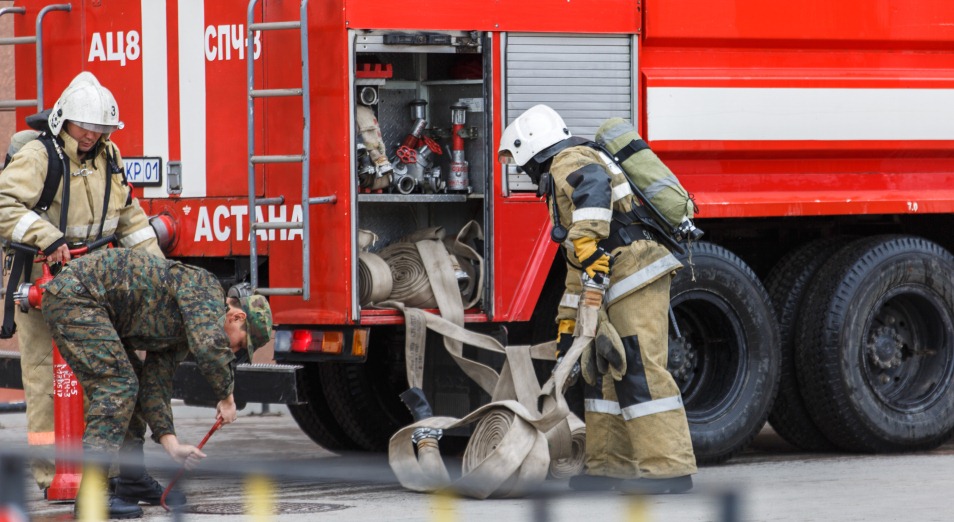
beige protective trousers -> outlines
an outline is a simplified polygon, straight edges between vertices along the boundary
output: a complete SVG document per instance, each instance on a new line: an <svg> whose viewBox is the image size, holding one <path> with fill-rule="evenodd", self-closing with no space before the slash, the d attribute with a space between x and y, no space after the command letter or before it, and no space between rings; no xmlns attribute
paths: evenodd
<svg viewBox="0 0 954 522"><path fill-rule="evenodd" d="M679 389L666 367L668 358L668 313L671 276L666 275L610 304L607 310L608 316L622 339L627 358L627 373L619 383L607 376L602 377L601 387L586 386L585 412L586 434L586 474L626 479L641 478L668 478L692 474L697 471L686 415Z"/></svg>
<svg viewBox="0 0 954 522"><path fill-rule="evenodd" d="M41 311L32 309L29 313L22 313L17 306L15 314L18 344L21 355L21 364L22 380L27 407L28 443L33 449L51 452L55 442L54 431L52 341ZM41 489L49 488L54 476L55 468L52 460L42 459L35 459L32 464L34 478Z"/></svg>

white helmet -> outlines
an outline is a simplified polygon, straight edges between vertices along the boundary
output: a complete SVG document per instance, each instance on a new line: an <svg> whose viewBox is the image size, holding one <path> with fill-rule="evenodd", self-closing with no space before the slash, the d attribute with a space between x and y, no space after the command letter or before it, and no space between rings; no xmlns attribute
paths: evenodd
<svg viewBox="0 0 954 522"><path fill-rule="evenodd" d="M498 151L498 160L502 163L514 163L519 166L523 167L539 153L556 144L572 136L565 123L558 113L548 106L540 104L532 107L524 112L505 129L502 134Z"/></svg>
<svg viewBox="0 0 954 522"><path fill-rule="evenodd" d="M82 72L73 79L52 108L48 121L50 128L54 135L59 133L63 126L65 121L71 121L78 126L91 131L108 134L124 127L124 123L119 120L119 113L117 103L111 92L100 84L94 75L89 72Z"/></svg>

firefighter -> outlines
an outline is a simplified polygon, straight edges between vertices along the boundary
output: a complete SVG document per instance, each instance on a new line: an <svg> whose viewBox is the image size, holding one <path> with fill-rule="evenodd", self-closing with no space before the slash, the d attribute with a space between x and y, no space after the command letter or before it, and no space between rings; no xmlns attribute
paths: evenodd
<svg viewBox="0 0 954 522"><path fill-rule="evenodd" d="M45 288L42 311L57 345L85 391L90 404L83 439L84 456L88 467L109 462L121 445L136 406L140 406L153 437L173 459L190 467L205 455L195 447L180 443L175 433L170 402L174 372L179 361L191 353L218 400L216 417L229 424L236 419L233 385L235 352L251 357L253 350L269 342L271 331L271 311L264 296L229 297L227 302L219 281L210 272L136 250L118 248L95 252L69 263ZM137 503L124 498L118 490L108 498L110 518L136 518L144 513ZM75 513L79 514L85 488L106 488L84 470ZM140 368L135 350L147 352Z"/></svg>
<svg viewBox="0 0 954 522"><path fill-rule="evenodd" d="M91 73L84 72L75 77L52 108L46 122L50 135L55 137L66 161L48 157L47 147L39 140L28 141L14 154L0 176L0 238L39 248L51 263L70 261L69 244L116 234L122 246L142 250L163 258L154 232L119 168L122 164L119 148L110 140L111 133L123 127L114 97ZM16 325L27 408L28 442L33 447L50 447L54 444L53 385L51 337L40 313L14 312L12 296L7 294L3 332L10 337ZM162 489L139 465L119 472L128 477L140 471L136 480L125 480L122 487L130 497L145 493L144 500L157 502ZM49 203L40 202L51 161L62 161L64 186L58 185ZM125 451L141 459L146 424L138 420L132 424ZM38 486L45 491L53 479L55 468L48 459L33 462L33 473ZM29 282L40 276L41 268L27 259L18 266L33 267ZM22 276L7 273L15 285ZM170 502L180 502L175 496Z"/></svg>
<svg viewBox="0 0 954 522"><path fill-rule="evenodd" d="M503 131L498 156L501 163L515 163L548 193L554 240L561 242L566 251L567 269L565 292L558 308L558 344L564 352L571 345L584 277L597 284L610 281L604 298L605 314L596 339L580 359L585 380L585 412L586 434L585 474L570 478L570 487L579 490L617 490L636 493L680 493L692 489L691 475L697 471L686 415L678 387L666 368L668 352L668 316L670 279L682 264L634 219L639 206L621 169L606 160L584 139L572 136L559 114L546 105L536 105L523 113Z"/></svg>

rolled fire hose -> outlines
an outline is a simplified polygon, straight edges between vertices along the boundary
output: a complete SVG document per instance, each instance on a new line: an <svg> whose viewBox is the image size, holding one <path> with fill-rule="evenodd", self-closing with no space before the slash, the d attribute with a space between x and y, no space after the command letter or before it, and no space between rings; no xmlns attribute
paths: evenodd
<svg viewBox="0 0 954 522"><path fill-rule="evenodd" d="M582 460L582 444L574 450L571 437L557 437L550 442L546 434L556 431L572 432L570 414L562 392L572 367L595 335L598 309L581 306L577 324L577 337L549 380L541 387L533 370L532 358L555 358L555 341L533 346L503 346L493 338L463 329L463 304L443 243L438 240L422 240L416 244L423 263L430 268L427 273L441 316L434 315L393 300L378 304L401 310L405 316L408 384L412 388L421 388L423 381L425 335L428 328L443 335L445 348L461 369L491 396L491 402L461 419L446 417L425 418L403 428L392 436L389 448L389 461L402 486L416 491L431 492L451 487L460 493L471 497L512 496L532 488L547 476L552 460L569 457ZM467 447L464 474L452 483L440 457L435 438L425 446L413 444L412 437L419 428L445 430L474 423L479 423ZM501 372L462 355L463 344L507 355ZM563 447L551 449L549 442L559 443Z"/></svg>
<svg viewBox="0 0 954 522"><path fill-rule="evenodd" d="M461 290L461 294L464 300L464 308L468 309L476 305L481 300L484 280L483 259L469 244L474 241L484 240L482 230L477 221L469 221L459 232L454 240L444 239L445 248L458 259L460 266L468 274L468 282Z"/></svg>
<svg viewBox="0 0 954 522"><path fill-rule="evenodd" d="M550 447L555 449L551 452L551 460L549 470L551 477L558 480L567 479L582 472L585 464L585 423L574 414L570 413L567 424L558 426L546 434ZM555 453L562 449L564 450L562 454ZM569 436L569 442L565 438Z"/></svg>
<svg viewBox="0 0 954 522"><path fill-rule="evenodd" d="M407 332L433 330L447 337L465 340L468 345L508 355L500 375L480 363L451 354L459 365L483 388L492 390L492 402L459 419L450 417L433 417L416 422L401 429L392 436L389 447L389 463L403 486L414 491L432 492L450 488L463 495L481 499L490 497L513 496L532 489L546 477L552 459L546 434L562 423L568 423L570 413L561 391L572 368L593 336L580 335L554 370L553 376L541 387L533 373L531 358L552 358L556 347L553 341L541 345L502 347L494 338L466 330L438 316L418 310L405 308L399 303L381 303L403 310L407 321ZM480 423L469 441L466 453L471 463L458 480L451 482L438 455L416 453L411 437L417 428L451 429L468 425L475 422ZM595 330L596 313L588 319L581 318L576 327L582 331L588 321L595 324L588 330ZM572 448L553 452L559 454L572 453ZM497 377L496 383L488 382L487 377ZM582 447L574 458L582 459ZM482 367L487 373L475 371L476 367ZM408 336L408 342L418 344ZM434 468L445 471L436 474Z"/></svg>
<svg viewBox="0 0 954 522"><path fill-rule="evenodd" d="M368 252L360 252L359 257L358 273L359 277L359 301L361 305L365 306L387 300L391 294L393 287L393 281L391 269L386 261L378 255Z"/></svg>
<svg viewBox="0 0 954 522"><path fill-rule="evenodd" d="M379 252L380 257L385 261L389 268L393 282L388 300L402 302L408 307L421 308L433 308L438 305L428 281L427 274L418 250L414 243L398 242L387 246Z"/></svg>
<svg viewBox="0 0 954 522"><path fill-rule="evenodd" d="M359 229L357 235L359 252L368 252L373 245L377 242L379 238L374 232L367 230Z"/></svg>

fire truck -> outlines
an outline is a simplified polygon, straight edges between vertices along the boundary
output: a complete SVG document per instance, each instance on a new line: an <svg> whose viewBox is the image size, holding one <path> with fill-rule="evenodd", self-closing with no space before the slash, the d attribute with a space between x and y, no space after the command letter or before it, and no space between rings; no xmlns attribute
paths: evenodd
<svg viewBox="0 0 954 522"><path fill-rule="evenodd" d="M941 444L954 430L954 30L954 3L947 0L812 0L768 3L758 0L473 0L400 6L381 0L17 0L0 12L13 20L16 72L16 120L48 107L78 71L90 70L116 95L126 127L112 136L122 150L127 175L160 234L167 256L208 268L227 285L243 281L269 298L274 312L276 364L240 367L237 387L245 401L286 402L305 434L332 450L381 450L395 430L412 420L398 395L407 388L404 318L398 311L363 301L361 253L377 251L422 228L442 227L451 238L473 220L482 232L471 243L482 259L478 301L464 312L465 327L515 345L555 338L555 313L562 294L566 265L551 232L548 210L528 177L495 161L501 131L522 111L541 102L559 111L574 135L592 137L603 120L617 115L630 120L693 196L704 239L689 246L672 284L669 367L682 390L697 456L703 464L723 461L742 451L768 421L782 437L804 450L878 452L921 450ZM436 334L428 334L423 386L436 414L461 417L489 399L450 361ZM369 167L357 115L368 107L375 115L388 158L390 182L376 189L364 187ZM198 383L185 376L178 396L198 395ZM367 231L378 239L369 248L358 240Z"/></svg>

